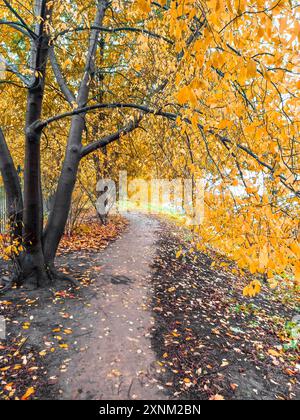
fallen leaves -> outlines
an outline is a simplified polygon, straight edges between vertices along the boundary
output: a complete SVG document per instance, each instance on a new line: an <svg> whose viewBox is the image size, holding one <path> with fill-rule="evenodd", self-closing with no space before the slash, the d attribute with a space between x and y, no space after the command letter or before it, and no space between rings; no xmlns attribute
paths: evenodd
<svg viewBox="0 0 300 420"><path fill-rule="evenodd" d="M26 392L21 398L21 400L27 400L35 393L35 389L33 387L29 387L31 388L28 388Z"/></svg>
<svg viewBox="0 0 300 420"><path fill-rule="evenodd" d="M269 349L268 352L269 355L276 357L280 357L281 355L278 351L271 349Z"/></svg>
<svg viewBox="0 0 300 420"><path fill-rule="evenodd" d="M221 395L217 394L215 395L210 397L209 400L215 400L213 401L220 400L225 400L225 398Z"/></svg>
<svg viewBox="0 0 300 420"><path fill-rule="evenodd" d="M109 243L119 237L126 227L128 223L123 217L116 216L111 219L107 225L100 225L98 221L92 221L88 224L80 226L71 236L65 235L60 243L59 254L65 254L71 252L83 250L98 251L107 247ZM96 270L100 271L102 267L97 267Z"/></svg>
<svg viewBox="0 0 300 420"><path fill-rule="evenodd" d="M221 264L213 254L209 256L202 254L192 255L188 252L190 245L183 240L174 241L174 236L166 230L162 234L153 277L154 292L153 309L156 320L156 327L153 334L162 355L158 363L162 386L168 386L174 398L224 400L239 398L247 393L254 399L258 398L260 389L251 388L251 380L257 381L269 398L294 399L297 385L297 371L296 367L297 354L287 355L283 346L276 345L277 336L275 331L280 331L281 321L273 321L274 311L279 312L288 309L268 297L273 292L267 287L262 291L261 283L256 280L250 283L250 294L261 292L255 304L246 300L241 293L245 279L239 276L241 272L231 273L230 264ZM180 248L186 258L176 258L176 251ZM287 340L287 330L283 336Z"/></svg>
<svg viewBox="0 0 300 420"><path fill-rule="evenodd" d="M247 297L247 296L251 297L255 297L256 295L260 293L261 289L261 283L257 280L253 280L249 285L244 288L243 292L243 296Z"/></svg>

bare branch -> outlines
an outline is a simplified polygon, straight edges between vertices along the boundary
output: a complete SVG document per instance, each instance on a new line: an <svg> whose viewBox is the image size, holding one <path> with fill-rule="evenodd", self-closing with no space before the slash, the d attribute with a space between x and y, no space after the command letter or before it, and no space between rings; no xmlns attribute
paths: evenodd
<svg viewBox="0 0 300 420"><path fill-rule="evenodd" d="M28 78L20 73L16 65L9 62L1 55L0 56L0 62L2 62L5 66L7 71L8 71L14 74L24 83L26 87L28 87L30 86L30 82Z"/></svg>
<svg viewBox="0 0 300 420"><path fill-rule="evenodd" d="M174 45L174 42L170 39L162 35L157 34L148 30L141 28L124 27L114 28L109 28L100 26L92 25L91 27L87 27L81 26L76 28L68 29L67 29L55 35L54 40L55 40L59 37L68 34L85 31L88 30L88 31L93 30L97 30L101 32L111 33L128 32L143 34L153 38L162 40L166 42L171 45Z"/></svg>
<svg viewBox="0 0 300 420"><path fill-rule="evenodd" d="M77 115L85 114L89 112L101 109L134 109L139 110L147 114L151 114L165 117L169 119L174 120L177 118L177 114L170 113L159 110L152 109L146 106L142 105L127 103L111 103L109 104L105 103L97 104L81 108L76 109L72 111L57 115L48 119L48 120L38 122L35 127L31 127L35 130L42 130L50 124L61 120L65 118L71 117Z"/></svg>
<svg viewBox="0 0 300 420"><path fill-rule="evenodd" d="M70 89L67 84L64 78L60 67L55 54L53 46L49 51L49 55L52 68L58 84L66 100L71 104L75 102L76 100L75 96Z"/></svg>
<svg viewBox="0 0 300 420"><path fill-rule="evenodd" d="M81 154L81 158L82 158L95 151L99 149L107 146L113 142L119 140L122 136L131 132L135 130L138 126L143 117L143 113L140 116L136 118L124 127L120 129L116 132L103 138L88 145L83 148Z"/></svg>
<svg viewBox="0 0 300 420"><path fill-rule="evenodd" d="M5 25L11 27L15 29L24 35L28 37L30 37L30 33L29 35L27 28L22 25L22 24L17 22L11 21L0 20L0 25Z"/></svg>
<svg viewBox="0 0 300 420"><path fill-rule="evenodd" d="M3 0L3 1L7 7L13 14L18 20L23 27L25 28L28 33L32 38L32 39L36 39L37 37L37 36L30 28L23 19L16 11L12 6L7 0Z"/></svg>

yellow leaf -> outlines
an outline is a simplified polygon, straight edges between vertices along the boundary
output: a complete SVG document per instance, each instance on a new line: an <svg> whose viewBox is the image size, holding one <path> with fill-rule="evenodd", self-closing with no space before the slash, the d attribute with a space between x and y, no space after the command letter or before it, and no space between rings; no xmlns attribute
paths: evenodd
<svg viewBox="0 0 300 420"><path fill-rule="evenodd" d="M261 290L261 283L257 280L253 280L249 285L245 287L243 291L243 294L246 298L247 296L251 297L255 297L258 293L259 294Z"/></svg>
<svg viewBox="0 0 300 420"><path fill-rule="evenodd" d="M268 352L268 354L275 357L279 357L281 356L280 353L279 353L276 351L272 349L269 349Z"/></svg>
<svg viewBox="0 0 300 420"><path fill-rule="evenodd" d="M257 69L255 61L251 60L250 60L247 65L247 75L249 78L253 78L255 77L257 73Z"/></svg>
<svg viewBox="0 0 300 420"><path fill-rule="evenodd" d="M209 398L209 400L225 400L225 399L222 395L218 394L215 395Z"/></svg>
<svg viewBox="0 0 300 420"><path fill-rule="evenodd" d="M179 250L176 254L176 259L179 259L181 256L183 252L181 251L183 250Z"/></svg>
<svg viewBox="0 0 300 420"><path fill-rule="evenodd" d="M66 344L60 344L59 347L63 349L68 349L68 345Z"/></svg>
<svg viewBox="0 0 300 420"><path fill-rule="evenodd" d="M189 90L187 86L185 86L178 92L177 97L179 104L182 105L186 104L189 100Z"/></svg>
<svg viewBox="0 0 300 420"><path fill-rule="evenodd" d="M148 13L151 11L151 7L150 2L149 0L137 0L138 7L139 7L143 12Z"/></svg>
<svg viewBox="0 0 300 420"><path fill-rule="evenodd" d="M292 251L298 259L299 257L300 259L300 245L297 243L292 243L290 246L290 247Z"/></svg>
<svg viewBox="0 0 300 420"><path fill-rule="evenodd" d="M269 279L268 282L271 289L275 289L278 285L278 281L277 281L274 279Z"/></svg>

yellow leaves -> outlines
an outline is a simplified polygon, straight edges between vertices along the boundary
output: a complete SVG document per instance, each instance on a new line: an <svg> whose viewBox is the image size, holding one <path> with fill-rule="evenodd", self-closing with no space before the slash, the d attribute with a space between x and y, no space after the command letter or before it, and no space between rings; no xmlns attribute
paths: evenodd
<svg viewBox="0 0 300 420"><path fill-rule="evenodd" d="M268 247L266 244L260 251L259 261L260 269L263 270L268 267L269 259L269 252Z"/></svg>
<svg viewBox="0 0 300 420"><path fill-rule="evenodd" d="M300 247L299 243L295 243L297 242L293 243L290 246L290 248L295 256L299 259L300 259Z"/></svg>
<svg viewBox="0 0 300 420"><path fill-rule="evenodd" d="M295 283L296 287L298 285L299 287L300 283L300 261L297 261L295 264Z"/></svg>
<svg viewBox="0 0 300 420"><path fill-rule="evenodd" d="M243 296L247 297L254 297L258 294L260 293L261 289L261 283L257 280L253 280L249 285L244 288L243 292Z"/></svg>
<svg viewBox="0 0 300 420"><path fill-rule="evenodd" d="M31 388L28 388L26 392L21 398L21 400L27 400L35 393L35 389L33 387L29 387Z"/></svg>
<svg viewBox="0 0 300 420"><path fill-rule="evenodd" d="M139 9L145 13L149 13L151 10L151 4L150 0L137 0L137 4L139 8Z"/></svg>
<svg viewBox="0 0 300 420"><path fill-rule="evenodd" d="M157 0L157 4L158 2L161 6L165 6L167 2L167 0Z"/></svg>
<svg viewBox="0 0 300 420"><path fill-rule="evenodd" d="M176 259L179 259L183 254L183 250L182 249L180 250L176 253Z"/></svg>
<svg viewBox="0 0 300 420"><path fill-rule="evenodd" d="M198 102L194 90L189 86L184 86L177 94L177 99L180 105L184 105L188 103L189 103L194 106L196 106Z"/></svg>
<svg viewBox="0 0 300 420"><path fill-rule="evenodd" d="M222 130L226 128L229 128L233 126L233 122L229 120L223 120L219 123L218 128L218 129Z"/></svg>
<svg viewBox="0 0 300 420"><path fill-rule="evenodd" d="M68 349L69 345L68 347L68 344L60 344L59 347L63 349Z"/></svg>
<svg viewBox="0 0 300 420"><path fill-rule="evenodd" d="M177 97L179 104L182 105L186 104L189 100L189 94L190 94L189 90L187 86L185 86L178 92Z"/></svg>
<svg viewBox="0 0 300 420"><path fill-rule="evenodd" d="M272 278L268 280L269 287L273 290L277 288L278 286L278 281L276 279Z"/></svg>
<svg viewBox="0 0 300 420"><path fill-rule="evenodd" d="M61 328L55 328L51 330L53 331L51 332L57 333L61 331Z"/></svg>
<svg viewBox="0 0 300 420"><path fill-rule="evenodd" d="M246 188L246 192L249 194L256 194L258 192L258 188L253 186L249 186Z"/></svg>
<svg viewBox="0 0 300 420"><path fill-rule="evenodd" d="M234 0L234 4L238 14L239 14L243 13L246 9L247 4L247 0Z"/></svg>
<svg viewBox="0 0 300 420"><path fill-rule="evenodd" d="M268 354L274 357L281 357L281 355L278 351L271 349L269 349L268 352Z"/></svg>
<svg viewBox="0 0 300 420"><path fill-rule="evenodd" d="M63 70L66 70L67 68L72 66L72 64L73 64L71 59L69 58L68 57L62 65Z"/></svg>
<svg viewBox="0 0 300 420"><path fill-rule="evenodd" d="M250 60L247 65L247 74L248 78L254 78L256 76L257 72L257 66L255 61L254 60Z"/></svg>

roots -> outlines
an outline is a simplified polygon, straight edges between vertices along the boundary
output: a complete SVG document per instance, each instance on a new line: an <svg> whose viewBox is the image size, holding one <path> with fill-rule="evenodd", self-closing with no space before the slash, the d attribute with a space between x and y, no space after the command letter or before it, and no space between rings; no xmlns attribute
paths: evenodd
<svg viewBox="0 0 300 420"><path fill-rule="evenodd" d="M65 281L70 283L73 287L79 287L80 285L80 283L76 280L69 276L59 271L55 268L54 264L52 264L47 267L47 269L48 275L53 282L57 281L57 280L61 281Z"/></svg>
<svg viewBox="0 0 300 420"><path fill-rule="evenodd" d="M70 283L71 287L77 288L81 285L79 282L71 277L61 272L55 268L54 264L46 265L48 266L30 268L18 265L18 267L14 267L15 274L11 278L3 277L0 281L0 295L5 293L12 289L12 287L16 285L18 288L22 288L28 290L35 290L41 288L47 288L55 286L57 282L61 281Z"/></svg>

